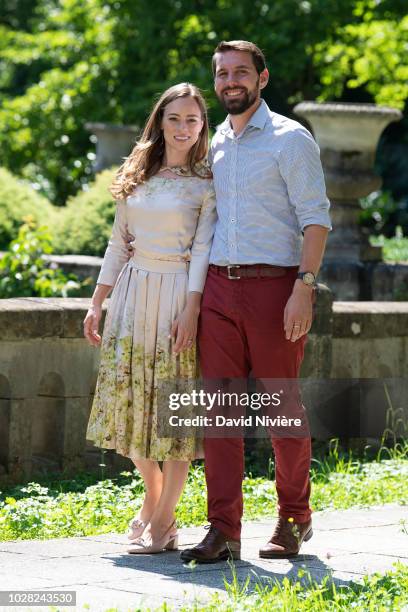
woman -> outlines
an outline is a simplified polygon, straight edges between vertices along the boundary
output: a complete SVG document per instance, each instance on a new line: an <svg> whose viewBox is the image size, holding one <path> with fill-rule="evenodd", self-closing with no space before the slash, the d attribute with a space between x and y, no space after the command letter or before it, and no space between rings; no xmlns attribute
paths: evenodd
<svg viewBox="0 0 408 612"><path fill-rule="evenodd" d="M94 401L88 426L87 437L100 447L113 449L132 460L144 479L145 498L139 513L131 523L129 553L149 553L178 548L174 512L182 492L191 460L203 454L196 438L160 438L157 434L157 391L161 381L180 377L193 378L196 374L196 357L195 342L201 298L208 266L209 253L216 219L215 200L210 171L205 162L208 150L208 123L205 103L198 89L185 82L165 91L153 109L140 140L118 171L111 187L117 206L113 229L89 310L84 321L84 335L93 346L101 345L101 360ZM113 286L102 342L98 330L103 302ZM129 261L127 234L132 234L132 257ZM157 461L163 461L162 470Z"/></svg>

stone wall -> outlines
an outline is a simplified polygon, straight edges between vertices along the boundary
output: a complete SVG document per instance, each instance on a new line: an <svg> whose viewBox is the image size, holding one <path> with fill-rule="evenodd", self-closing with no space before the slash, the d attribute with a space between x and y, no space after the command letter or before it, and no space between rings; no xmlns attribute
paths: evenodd
<svg viewBox="0 0 408 612"><path fill-rule="evenodd" d="M344 261L330 262L324 262L319 273L319 280L331 288L335 300L366 301L408 301L408 262L393 263L375 262L366 261L357 264Z"/></svg>
<svg viewBox="0 0 408 612"><path fill-rule="evenodd" d="M30 298L0 300L0 481L20 481L35 474L60 470L70 473L86 468L97 468L101 461L101 452L85 441L85 432L98 370L99 351L89 346L82 335L82 323L89 304L89 298L52 299ZM320 286L316 307L316 317L308 339L301 377L320 379L400 377L408 378L408 302L383 303L373 302L332 302L331 293L326 287ZM114 453L108 453L104 460L115 469L130 467L130 462Z"/></svg>
<svg viewBox="0 0 408 612"><path fill-rule="evenodd" d="M315 403L311 416L311 420L319 418L319 426L314 429L319 432L322 439L330 437L357 438L362 439L377 447L379 441L386 430L397 437L408 436L408 302L339 302L333 302L332 320L330 384L335 388L330 397L330 405ZM358 381L359 386L349 386L354 381Z"/></svg>
<svg viewBox="0 0 408 612"><path fill-rule="evenodd" d="M333 330L332 369L331 378L408 378L408 302L333 302Z"/></svg>
<svg viewBox="0 0 408 612"><path fill-rule="evenodd" d="M82 467L85 449L84 434L89 412L91 397L95 386L98 366L98 353L88 346L82 336L82 321L90 300L84 298L62 299L21 298L17 299L0 300L0 472L17 480L38 471L62 469L72 471Z"/></svg>
<svg viewBox="0 0 408 612"><path fill-rule="evenodd" d="M324 261L319 274L320 282L330 287L335 300L343 300L404 301L408 300L408 262L393 263L375 262L363 262L358 265L346 261L328 262ZM46 258L56 263L67 273L74 273L82 280L89 277L96 282L102 262L102 258L82 255L51 255Z"/></svg>

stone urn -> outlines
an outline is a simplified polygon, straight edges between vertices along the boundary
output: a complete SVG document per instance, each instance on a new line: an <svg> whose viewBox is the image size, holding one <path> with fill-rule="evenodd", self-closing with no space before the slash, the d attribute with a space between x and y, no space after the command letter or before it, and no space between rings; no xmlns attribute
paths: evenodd
<svg viewBox="0 0 408 612"><path fill-rule="evenodd" d="M328 195L331 202L331 214L333 229L329 236L324 262L335 264L347 271L345 279L342 273L336 281L341 282L345 280L358 285L360 275L359 270L365 261L381 261L382 257L381 248L369 246L367 237L362 234L358 221L360 209L359 199L380 188L382 183L381 178L373 171L377 146L381 134L387 125L402 118L402 113L397 109L371 104L349 103L326 103L302 102L294 108L295 113L308 121L320 148ZM359 299L359 288L355 285L347 299ZM330 277L323 280L332 287Z"/></svg>
<svg viewBox="0 0 408 612"><path fill-rule="evenodd" d="M94 166L95 173L115 165L119 165L123 162L123 158L128 156L132 149L141 130L137 126L127 125L116 125L104 123L99 123L89 122L85 124L85 128L94 135L96 144L96 158Z"/></svg>

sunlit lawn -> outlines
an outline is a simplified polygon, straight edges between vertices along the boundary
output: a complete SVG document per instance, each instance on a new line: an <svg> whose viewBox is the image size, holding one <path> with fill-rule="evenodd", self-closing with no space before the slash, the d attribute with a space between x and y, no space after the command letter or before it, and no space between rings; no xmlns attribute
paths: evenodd
<svg viewBox="0 0 408 612"><path fill-rule="evenodd" d="M96 481L94 476L86 475L79 476L74 480L58 480L14 487L0 494L0 540L35 538L63 537L125 531L128 523L143 500L143 484L138 474L124 473L117 478ZM408 447L404 447L370 461L363 461L352 456L339 454L335 448L325 460L312 463L312 507L316 511L375 505L393 502L404 504L408 499ZM206 492L203 465L197 465L191 468L183 496L177 511L177 520L179 527L206 524ZM245 520L275 516L276 494L273 481L265 478L247 476L244 481L245 509Z"/></svg>
<svg viewBox="0 0 408 612"><path fill-rule="evenodd" d="M137 473L123 473L117 478L97 481L94 475L83 474L72 480L57 479L11 488L0 494L0 540L91 535L115 531L124 532L130 519L143 498L143 485ZM192 600L177 608L182 612L227 612L265 610L288 612L373 611L405 610L408 603L408 567L398 562L392 571L365 577L361 580L343 585L336 585L328 574L322 581L313 580L303 567L294 578L281 581L261 579L250 571L245 581L238 582L233 566L233 579L224 580L225 593L215 593L207 603ZM312 505L315 511L364 507L392 502L406 505L408 497L408 445L396 446L390 450L383 448L373 460L358 459L349 453L340 453L336 442L323 460L314 460L312 470ZM191 468L188 480L177 514L178 526L200 525L206 522L206 495L203 465L196 465ZM244 481L245 519L255 519L274 516L276 499L274 483L268 479L247 476ZM169 612L174 609L166 602L154 612ZM401 524L401 537L408 539L407 525ZM145 606L136 610L149 612ZM104 612L122 612L112 609Z"/></svg>
<svg viewBox="0 0 408 612"><path fill-rule="evenodd" d="M260 582L252 577L251 584L247 578L242 584L235 579L225 584L226 595L215 594L209 603L203 605L191 603L178 608L179 612L244 612L255 611L292 612L351 612L383 612L407 610L408 598L408 566L396 562L394 571L364 577L362 581L336 586L329 576L318 582L312 579L306 571L301 569L296 580L285 578L280 583L277 579ZM155 612L169 612L172 608L164 604Z"/></svg>

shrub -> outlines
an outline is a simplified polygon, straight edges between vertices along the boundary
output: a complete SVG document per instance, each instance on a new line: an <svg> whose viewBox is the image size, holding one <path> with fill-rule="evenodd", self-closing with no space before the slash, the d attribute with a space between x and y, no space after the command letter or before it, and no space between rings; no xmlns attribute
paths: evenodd
<svg viewBox="0 0 408 612"><path fill-rule="evenodd" d="M44 226L37 228L32 218L28 217L20 228L17 238L10 245L10 250L0 259L0 298L23 297L37 296L42 297L61 297L78 296L89 283L89 281L80 282L75 275L70 274L66 276L56 264L48 262L43 255L51 254L51 238Z"/></svg>
<svg viewBox="0 0 408 612"><path fill-rule="evenodd" d="M371 193L370 195L360 200L361 205L360 220L360 224L364 227L368 228L370 232L375 235L382 234L388 237L393 237L397 226L401 226L406 235L408 232L408 199L404 198L398 201L394 200L391 193L385 190Z"/></svg>
<svg viewBox="0 0 408 612"><path fill-rule="evenodd" d="M61 209L58 227L53 230L53 246L54 252L62 254L71 253L103 256L111 233L115 212L115 203L110 194L108 188L113 178L114 170L110 169L100 173L89 189L70 198L65 208Z"/></svg>
<svg viewBox="0 0 408 612"><path fill-rule="evenodd" d="M48 200L41 196L33 189L19 180L4 168L0 168L0 249L6 250L11 241L16 237L19 227L24 223L23 218L29 214L38 224L52 223L56 216L56 212L52 205Z"/></svg>

